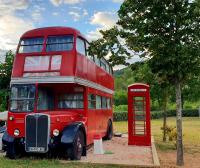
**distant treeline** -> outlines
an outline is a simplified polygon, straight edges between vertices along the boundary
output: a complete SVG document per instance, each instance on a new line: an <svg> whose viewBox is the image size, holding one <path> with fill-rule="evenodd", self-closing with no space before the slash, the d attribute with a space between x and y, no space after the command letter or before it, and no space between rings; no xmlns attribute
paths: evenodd
<svg viewBox="0 0 200 168"><path fill-rule="evenodd" d="M151 110L162 110L163 100L163 87L161 82L160 84L160 81L155 80L147 64L142 64L138 66L136 67L138 68L125 68L120 70L114 71L115 81L115 93L114 97L115 111L126 111L127 109L127 89L128 85L139 82L146 83L150 85L151 90ZM182 92L182 99L183 99L182 103L183 109L195 109L199 108L200 104L200 75L196 76L190 77L190 79L186 81L183 87ZM168 91L168 109L175 109L175 95L174 88L170 88Z"/></svg>

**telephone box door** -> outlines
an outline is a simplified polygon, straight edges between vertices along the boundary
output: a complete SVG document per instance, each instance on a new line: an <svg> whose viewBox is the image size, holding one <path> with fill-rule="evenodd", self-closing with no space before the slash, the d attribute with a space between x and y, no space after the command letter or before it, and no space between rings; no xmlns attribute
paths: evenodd
<svg viewBox="0 0 200 168"><path fill-rule="evenodd" d="M151 144L150 122L150 101L149 86L145 84L134 84L128 87L128 138L128 143L129 145L133 145L150 146Z"/></svg>

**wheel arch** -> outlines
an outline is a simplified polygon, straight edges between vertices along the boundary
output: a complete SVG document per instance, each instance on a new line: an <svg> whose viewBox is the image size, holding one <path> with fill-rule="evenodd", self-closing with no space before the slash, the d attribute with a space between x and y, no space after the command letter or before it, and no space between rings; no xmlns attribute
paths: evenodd
<svg viewBox="0 0 200 168"><path fill-rule="evenodd" d="M61 144L68 146L72 144L73 144L75 137L79 130L83 132L84 136L84 140L85 146L83 148L83 154L81 155L86 156L86 151L87 139L85 125L81 122L76 122L74 123L73 123L69 125L68 125L63 129L61 137Z"/></svg>

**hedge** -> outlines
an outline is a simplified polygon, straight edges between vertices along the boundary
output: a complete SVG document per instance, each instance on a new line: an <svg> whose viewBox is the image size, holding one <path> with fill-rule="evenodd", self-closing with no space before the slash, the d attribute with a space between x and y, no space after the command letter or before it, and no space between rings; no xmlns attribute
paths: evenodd
<svg viewBox="0 0 200 168"><path fill-rule="evenodd" d="M128 120L128 116L127 112L114 112L113 117L114 121L126 121ZM199 116L199 114L198 109L186 109L188 110L183 110L183 117L195 117ZM151 119L158 119L163 117L163 112L161 111L152 111L151 114ZM169 117L176 116L176 110L171 110L167 111L167 116Z"/></svg>

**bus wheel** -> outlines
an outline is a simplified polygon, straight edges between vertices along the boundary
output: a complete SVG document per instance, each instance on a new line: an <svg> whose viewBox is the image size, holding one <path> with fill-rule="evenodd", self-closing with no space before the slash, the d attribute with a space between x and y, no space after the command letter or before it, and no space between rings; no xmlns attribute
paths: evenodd
<svg viewBox="0 0 200 168"><path fill-rule="evenodd" d="M104 140L111 140L113 135L113 127L112 122L113 121L109 120L107 129L106 136L105 135Z"/></svg>
<svg viewBox="0 0 200 168"><path fill-rule="evenodd" d="M21 157L21 153L18 145L14 144L7 146L6 157L8 157L10 159L16 159Z"/></svg>
<svg viewBox="0 0 200 168"><path fill-rule="evenodd" d="M85 146L84 141L84 136L83 132L79 130L76 135L74 141L72 145L73 146L69 148L68 151L68 157L72 160L80 160L83 152L83 147Z"/></svg>

